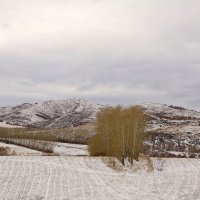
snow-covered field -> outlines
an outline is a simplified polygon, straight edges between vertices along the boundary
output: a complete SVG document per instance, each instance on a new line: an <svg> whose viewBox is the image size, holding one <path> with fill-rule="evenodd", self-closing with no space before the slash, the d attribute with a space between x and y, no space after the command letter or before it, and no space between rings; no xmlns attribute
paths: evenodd
<svg viewBox="0 0 200 200"><path fill-rule="evenodd" d="M11 144L7 144L0 142L0 147L8 147L9 149L9 150L8 154L10 155L27 156L38 156L42 155L42 152L41 152L27 148L16 145Z"/></svg>
<svg viewBox="0 0 200 200"><path fill-rule="evenodd" d="M64 156L88 156L89 154L87 148L89 147L86 145L77 144L63 143L59 143L55 142L53 143L54 147L54 153Z"/></svg>
<svg viewBox="0 0 200 200"><path fill-rule="evenodd" d="M48 142L53 145L53 153L60 156L88 156L89 154L87 145L75 144L66 143L52 142ZM0 147L8 147L9 149L9 155L16 155L20 156L27 155L27 156L32 155L40 156L41 155L45 155L45 153L40 152L42 151L37 151L29 148L18 146L20 145L9 144L5 144L7 143L0 142ZM11 141L15 141L15 138L14 140ZM48 143L47 141L46 143Z"/></svg>
<svg viewBox="0 0 200 200"><path fill-rule="evenodd" d="M200 200L200 160L194 159L164 159L160 160L156 158L152 159L154 164L154 172L147 172L143 170L123 171L115 171L105 165L101 158L83 157L68 157L60 156L56 157L34 156L22 157L12 156L10 157L0 157L0 198L4 200L34 199L59 200L90 200L88 199L94 200L98 199L105 200L116 200L120 199L135 200Z"/></svg>

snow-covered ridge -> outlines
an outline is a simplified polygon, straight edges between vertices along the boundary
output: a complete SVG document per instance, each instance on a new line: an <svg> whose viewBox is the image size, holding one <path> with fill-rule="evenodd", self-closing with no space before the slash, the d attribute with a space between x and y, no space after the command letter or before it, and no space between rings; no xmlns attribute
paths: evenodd
<svg viewBox="0 0 200 200"><path fill-rule="evenodd" d="M94 123L96 114L102 106L85 100L79 99L68 99L66 100L53 100L40 102L30 103L25 103L18 106L10 107L0 107L0 121L6 122L6 123L11 125L28 126L42 128L46 127L52 128L56 128L76 126L89 123Z"/></svg>
<svg viewBox="0 0 200 200"><path fill-rule="evenodd" d="M7 124L21 126L30 126L43 128L46 127L67 127L76 126L84 124L91 123L95 122L95 118L96 114L103 106L98 104L93 103L86 100L80 99L67 99L65 100L53 100L40 102L30 103L25 103L17 106L11 107L0 107L0 123L5 126ZM151 130L156 130L158 129L181 125L200 126L200 112L190 110L177 106L155 103L144 103L139 105L150 117L149 126L147 127Z"/></svg>
<svg viewBox="0 0 200 200"><path fill-rule="evenodd" d="M162 115L167 117L165 118L169 118L177 117L179 116L183 118L185 117L185 119L190 118L196 118L200 119L200 112L194 110L190 110L179 106L171 105L162 104L156 103L144 103L139 105L147 111L147 113L148 113L156 115L157 114L164 114Z"/></svg>
<svg viewBox="0 0 200 200"><path fill-rule="evenodd" d="M148 153L152 152L152 155L158 155L158 151L162 155L166 154L166 152L172 151L188 153L193 156L197 152L196 157L200 157L200 112L194 110L190 110L182 107L171 105L162 104L154 103L147 103L139 105L150 118L147 128L148 133L149 131L149 136L146 150Z"/></svg>
<svg viewBox="0 0 200 200"><path fill-rule="evenodd" d="M186 125L199 126L200 118L200 112L194 110L190 110L179 106L170 105L154 103L145 103L139 105L144 111L146 114L150 116L149 128L152 130L153 129L164 128L174 126L182 125Z"/></svg>
<svg viewBox="0 0 200 200"><path fill-rule="evenodd" d="M24 128L21 126L13 125L7 124L7 123L3 121L4 122L0 122L0 127L5 128Z"/></svg>

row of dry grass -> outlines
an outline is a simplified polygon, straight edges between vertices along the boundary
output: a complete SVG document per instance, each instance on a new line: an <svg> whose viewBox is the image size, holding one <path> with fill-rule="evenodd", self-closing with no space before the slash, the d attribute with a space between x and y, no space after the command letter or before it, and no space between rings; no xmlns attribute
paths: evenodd
<svg viewBox="0 0 200 200"><path fill-rule="evenodd" d="M0 128L0 140L1 138L6 139L4 138L11 139L19 139L38 140L46 141L61 142L73 143L82 144L87 144L88 139L93 135L94 135L94 126L92 125L86 125L77 127L69 128L49 129L38 129L18 128Z"/></svg>
<svg viewBox="0 0 200 200"><path fill-rule="evenodd" d="M52 142L38 140L22 139L5 138L1 138L0 141L5 143L8 144L12 144L24 147L35 150L40 151L47 153L53 153L54 146Z"/></svg>
<svg viewBox="0 0 200 200"><path fill-rule="evenodd" d="M35 150L40 151L51 154L53 153L53 149L54 147L53 142L61 142L70 143L83 144L87 144L88 139L90 138L93 133L94 135L94 126L92 125L85 125L83 126L70 128L52 129L39 129L17 128L0 128L0 141L9 144L14 144L20 146L21 146Z"/></svg>

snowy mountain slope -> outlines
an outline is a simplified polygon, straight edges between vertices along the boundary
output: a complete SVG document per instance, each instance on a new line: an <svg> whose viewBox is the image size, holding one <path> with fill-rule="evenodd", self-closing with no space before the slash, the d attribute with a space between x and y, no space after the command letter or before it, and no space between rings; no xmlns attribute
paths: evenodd
<svg viewBox="0 0 200 200"><path fill-rule="evenodd" d="M89 123L93 123L95 121L95 117L96 113L102 106L85 100L77 99L70 99L66 100L54 100L35 103L25 103L21 105L13 107L0 107L0 121L4 121L9 124L24 126L43 128L56 128L76 126Z"/></svg>
<svg viewBox="0 0 200 200"><path fill-rule="evenodd" d="M150 116L150 120L149 127L151 129L156 129L164 127L168 127L176 125L189 125L191 124L195 126L196 125L198 126L200 122L200 112L195 111L193 110L189 110L185 108L177 106L163 104L153 103L145 103L139 105L145 112L147 114Z"/></svg>
<svg viewBox="0 0 200 200"><path fill-rule="evenodd" d="M196 156L200 157L200 112L194 111L195 110L190 110L177 106L163 104L151 103L147 103L139 105L145 112L149 116L150 120L148 124L147 131L149 136L147 142L146 151L152 155L164 155L168 152L172 151L179 152L183 152L191 156Z"/></svg>

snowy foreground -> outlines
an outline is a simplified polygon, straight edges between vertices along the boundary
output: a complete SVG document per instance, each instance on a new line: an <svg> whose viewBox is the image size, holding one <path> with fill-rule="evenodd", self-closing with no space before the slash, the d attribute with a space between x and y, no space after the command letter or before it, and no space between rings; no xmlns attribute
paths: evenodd
<svg viewBox="0 0 200 200"><path fill-rule="evenodd" d="M101 158L64 156L49 157L47 156L9 156L7 157L0 157L0 199L7 200L31 199L40 200L44 199L49 200L85 200L89 199L94 200L98 199L105 200L117 200L122 199L133 200L200 200L200 160L194 159L153 159L154 170L151 173L144 170L122 171L115 171L107 166L102 160Z"/></svg>

